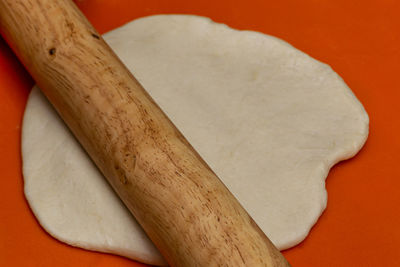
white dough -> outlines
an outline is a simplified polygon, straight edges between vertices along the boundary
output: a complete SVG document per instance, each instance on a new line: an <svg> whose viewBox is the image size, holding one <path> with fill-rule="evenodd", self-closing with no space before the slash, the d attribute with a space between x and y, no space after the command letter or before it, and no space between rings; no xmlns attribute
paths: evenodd
<svg viewBox="0 0 400 267"><path fill-rule="evenodd" d="M325 182L329 169L338 161L349 158L357 153L367 139L369 119L363 107L343 81L329 66L311 58L282 40L256 32L235 30L202 17L182 15L161 15L138 19L105 35L105 39L166 113L242 204L278 248L285 249L294 246L304 239L326 206L327 200ZM117 254L152 264L164 264L163 259L78 144L37 88L33 88L27 105L23 123L22 148L26 198L42 226L55 238L75 246Z"/></svg>

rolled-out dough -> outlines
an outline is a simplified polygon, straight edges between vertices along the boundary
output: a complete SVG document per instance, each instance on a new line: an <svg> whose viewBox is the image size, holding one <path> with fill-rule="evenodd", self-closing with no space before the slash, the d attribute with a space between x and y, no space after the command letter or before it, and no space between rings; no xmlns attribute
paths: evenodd
<svg viewBox="0 0 400 267"><path fill-rule="evenodd" d="M105 39L152 96L242 204L278 248L285 249L297 244L304 239L326 206L327 198L324 182L330 168L338 161L349 158L356 154L367 138L369 119L363 107L343 81L329 66L311 58L282 40L256 32L235 30L202 17L182 15L161 15L138 19L105 35ZM117 197L38 89L34 88L30 95L23 122L22 147L26 198L42 226L54 237L74 246L117 254L148 263L161 265L165 263L158 252Z"/></svg>

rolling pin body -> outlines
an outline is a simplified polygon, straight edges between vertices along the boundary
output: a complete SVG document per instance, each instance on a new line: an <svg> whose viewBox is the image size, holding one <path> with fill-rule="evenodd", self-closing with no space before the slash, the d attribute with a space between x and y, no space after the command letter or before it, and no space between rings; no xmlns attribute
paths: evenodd
<svg viewBox="0 0 400 267"><path fill-rule="evenodd" d="M136 218L171 266L289 266L286 261L228 190L190 145L107 45L74 4L68 0L0 0L0 31L42 90L125 204Z"/></svg>

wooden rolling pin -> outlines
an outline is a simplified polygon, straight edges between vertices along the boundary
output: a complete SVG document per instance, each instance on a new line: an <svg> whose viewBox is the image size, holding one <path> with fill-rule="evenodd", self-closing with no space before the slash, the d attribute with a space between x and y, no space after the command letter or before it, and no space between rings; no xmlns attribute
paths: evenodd
<svg viewBox="0 0 400 267"><path fill-rule="evenodd" d="M290 266L287 262L234 197L201 158L103 40L71 0L0 0L0 32L101 171L171 266Z"/></svg>

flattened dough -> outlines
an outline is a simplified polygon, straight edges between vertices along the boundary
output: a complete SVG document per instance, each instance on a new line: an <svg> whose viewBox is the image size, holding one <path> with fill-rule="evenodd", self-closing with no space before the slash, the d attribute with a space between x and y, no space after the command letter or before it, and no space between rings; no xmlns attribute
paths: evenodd
<svg viewBox="0 0 400 267"><path fill-rule="evenodd" d="M278 248L285 249L297 244L304 239L326 206L325 179L330 168L338 161L349 158L357 153L367 139L369 119L363 107L343 81L329 66L311 58L282 40L256 32L235 30L202 17L181 15L162 15L138 19L105 35L105 39L167 114L233 193ZM163 264L162 258L61 121L38 89L33 88L24 115L22 146L26 198L42 226L54 237L75 246L117 254L149 263Z"/></svg>

